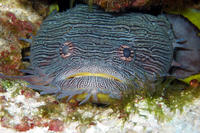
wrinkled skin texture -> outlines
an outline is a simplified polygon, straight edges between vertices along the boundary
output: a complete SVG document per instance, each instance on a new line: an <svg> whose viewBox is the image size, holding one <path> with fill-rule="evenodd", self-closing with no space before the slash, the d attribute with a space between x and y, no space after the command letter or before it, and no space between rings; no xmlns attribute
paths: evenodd
<svg viewBox="0 0 200 133"><path fill-rule="evenodd" d="M181 77L198 72L198 68L194 66L190 72L182 74L181 71L184 70L184 65L192 62L188 61L187 63L180 58L183 56L187 56L180 50L184 49L185 42L191 43L195 48L199 46L193 40L189 41L180 41L184 35L176 35L180 31L174 32L174 30L179 27L176 22L172 27L168 19L173 22L174 22L173 17L162 15L155 16L139 13L126 13L119 15L105 13L94 6L93 8L93 12L88 12L88 7L84 5L77 5L79 6L62 13L53 13L44 21L31 46L31 55L30 57L31 65L30 69L23 71L31 75L20 77L12 77L24 79L30 83L29 87L41 91L41 94L55 94L59 100L67 96L68 100L81 94L85 94L84 98L82 98L80 104L90 100L94 102L99 102L99 98L98 94L106 94L111 98L117 99L121 98L121 92L128 90L127 82L134 79L143 81L148 80L153 80L158 76L166 76L170 70L171 66L173 68L172 75L179 77ZM173 59L176 55L176 61L180 61L182 64L174 63ZM139 84L135 82L130 83L139 88ZM199 60L198 56L195 56L195 60ZM5 77L9 78L9 76L1 76Z"/></svg>

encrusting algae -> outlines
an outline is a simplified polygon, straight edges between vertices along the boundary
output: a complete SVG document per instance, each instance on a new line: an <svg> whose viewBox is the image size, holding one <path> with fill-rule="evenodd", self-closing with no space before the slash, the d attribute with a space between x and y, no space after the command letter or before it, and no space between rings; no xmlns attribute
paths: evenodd
<svg viewBox="0 0 200 133"><path fill-rule="evenodd" d="M195 0L189 0L191 1L185 0L173 0L175 1L169 0L81 0L79 1L84 1L85 3L89 3L89 4L91 8L92 4L96 4L97 5L104 9L107 12L116 12L125 11L131 9L136 9L142 11L147 11L151 12L151 10L155 9L159 10L160 9L163 11L180 10L182 10L186 8L195 6L199 4L199 2ZM78 0L70 0L71 6L72 8L73 3Z"/></svg>
<svg viewBox="0 0 200 133"><path fill-rule="evenodd" d="M18 75L20 74L19 69L24 69L25 65L21 60L22 56L21 53L22 49L27 47L30 45L19 40L19 38L29 38L31 33L32 35L36 34L37 29L38 29L42 19L42 17L37 15L37 13L32 11L30 7L25 7L17 0L7 0L5 1L0 1L0 16L1 14L0 21L0 33L1 31L0 38L0 48L1 46L0 53L0 71L9 75Z"/></svg>

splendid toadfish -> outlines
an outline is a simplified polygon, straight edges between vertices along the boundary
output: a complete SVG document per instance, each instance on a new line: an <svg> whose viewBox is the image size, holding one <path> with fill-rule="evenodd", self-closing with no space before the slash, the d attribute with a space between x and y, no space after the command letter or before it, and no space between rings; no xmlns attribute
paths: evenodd
<svg viewBox="0 0 200 133"><path fill-rule="evenodd" d="M156 16L148 14L138 13L124 13L119 15L115 14L106 13L94 6L92 12L88 12L88 5L77 5L76 7L60 13L53 13L44 20L39 31L32 41L30 58L31 66L23 72L30 74L25 76L11 76L1 75L2 78L18 78L26 80L31 84L27 86L35 90L39 90L41 94L54 94L59 99L67 97L68 99L77 98L82 95L80 99L80 104L90 101L98 103L107 102L101 99L101 95L105 95L113 99L119 99L122 97L121 92L128 90L127 82L131 79L145 80L147 76L150 79L156 79L157 76L168 75L170 70L172 75L179 78L188 76L200 72L200 38L196 35L197 31L190 24L180 17L165 14ZM138 85L133 81L132 85Z"/></svg>

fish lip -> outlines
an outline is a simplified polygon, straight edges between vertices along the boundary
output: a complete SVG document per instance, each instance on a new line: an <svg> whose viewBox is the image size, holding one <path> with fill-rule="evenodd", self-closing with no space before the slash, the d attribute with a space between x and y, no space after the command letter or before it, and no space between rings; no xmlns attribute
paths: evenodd
<svg viewBox="0 0 200 133"><path fill-rule="evenodd" d="M65 78L68 79L74 78L85 77L90 77L88 76L95 77L99 77L103 78L110 79L120 82L124 82L122 80L112 75L105 73L98 73L84 72L78 72L80 73L76 73L69 76Z"/></svg>

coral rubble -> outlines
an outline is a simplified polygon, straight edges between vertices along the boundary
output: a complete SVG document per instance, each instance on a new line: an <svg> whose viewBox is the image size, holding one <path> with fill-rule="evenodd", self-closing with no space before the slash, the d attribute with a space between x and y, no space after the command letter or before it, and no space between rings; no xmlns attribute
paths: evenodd
<svg viewBox="0 0 200 133"><path fill-rule="evenodd" d="M1 31L0 38L0 47L1 45L0 54L0 72L11 75L15 74L19 74L18 69L22 69L24 66L23 62L21 62L21 52L22 48L24 48L28 46L29 45L19 40L19 38L25 38L29 37L30 34L35 34L43 18L35 11L29 6L30 7L25 7L25 6L21 4L19 0L7 0L5 1L0 1L0 33Z"/></svg>
<svg viewBox="0 0 200 133"><path fill-rule="evenodd" d="M105 11L110 12L117 12L122 11L129 8L132 8L145 10L149 10L153 8L158 7L162 8L162 10L167 10L182 9L186 7L195 5L199 2L195 0L173 0L175 1L169 0L81 0L83 1L87 1L87 3L91 3L91 1L95 4L96 4L105 9ZM73 1L75 0L70 0Z"/></svg>
<svg viewBox="0 0 200 133"><path fill-rule="evenodd" d="M39 93L32 90L26 87L27 83L20 81L16 81L0 80L0 131L11 132L24 132L31 133L43 132L47 133L62 132L100 132L104 133L109 132L133 132L137 133L144 132L169 132L171 133L188 131L195 132L199 132L200 122L199 118L200 114L200 104L199 91L197 97L196 94L200 88L189 88L183 91L181 90L171 90L160 98L155 95L160 92L156 92L151 96L147 96L143 95L143 97L137 96L137 99L129 96L121 101L115 103L111 106L99 106L91 104L81 105L83 106L77 106L76 102L66 103L65 100L61 101L57 101L54 96L40 96Z"/></svg>
<svg viewBox="0 0 200 133"><path fill-rule="evenodd" d="M111 12L118 12L127 8L136 7L142 7L147 4L149 0L95 0L92 2L100 6L106 10L104 11Z"/></svg>

